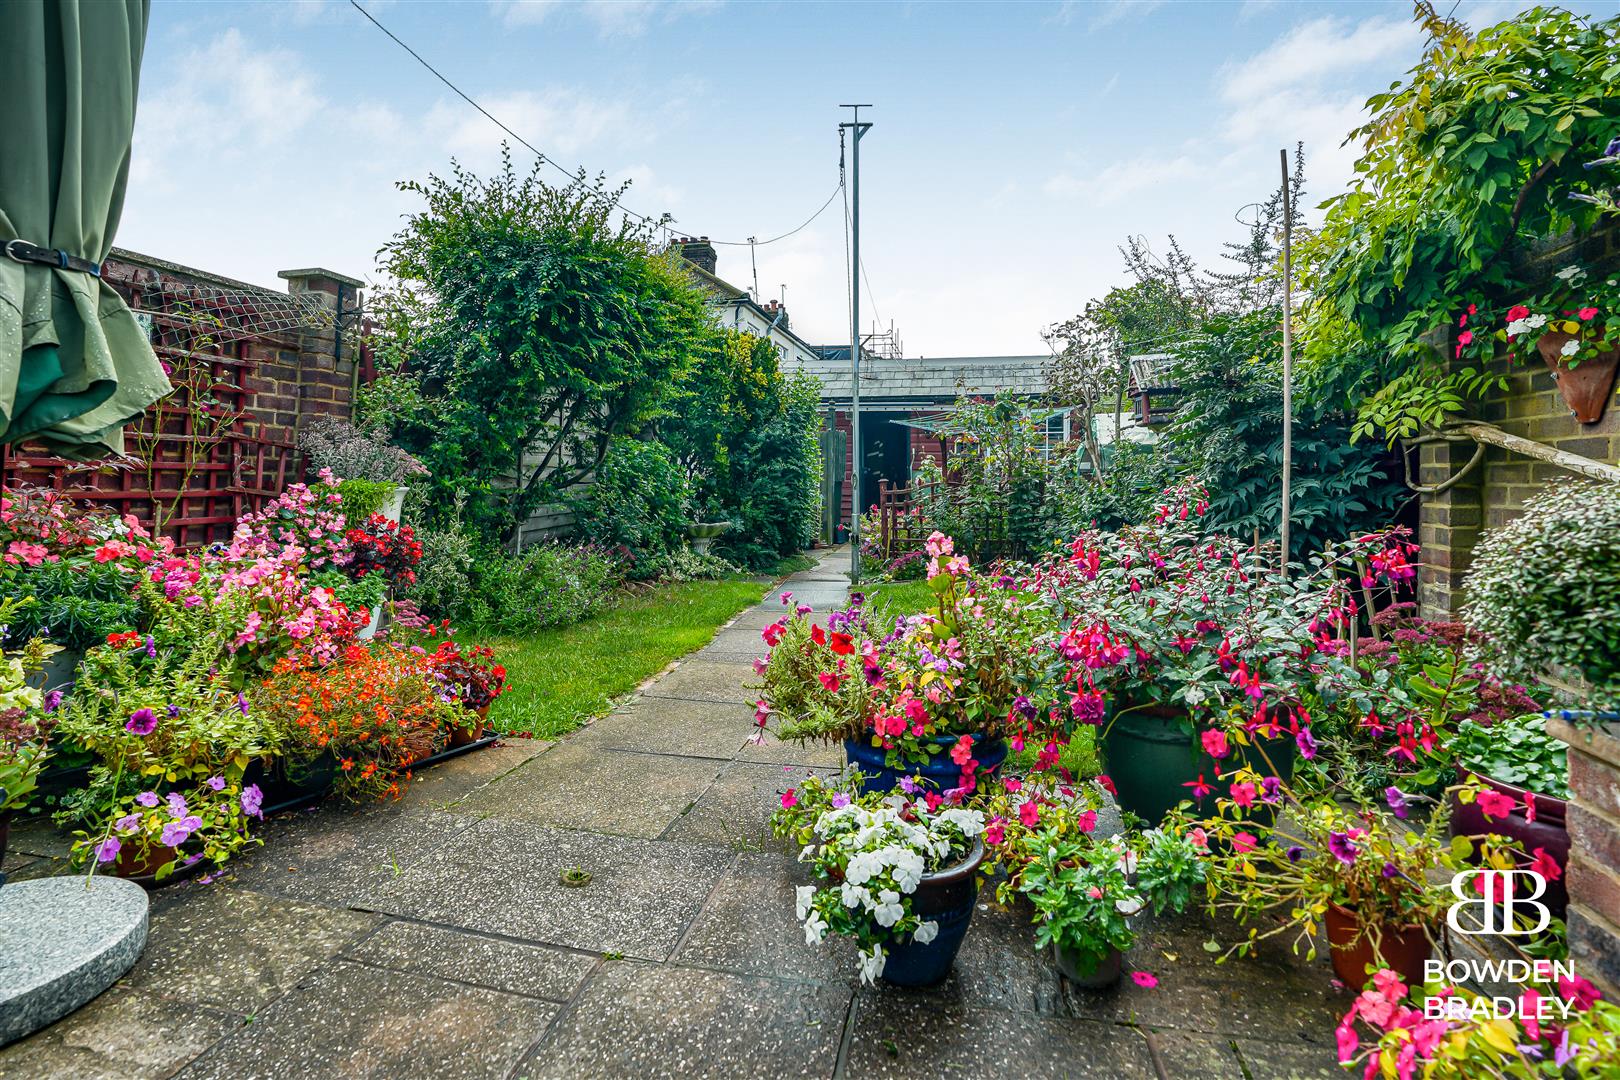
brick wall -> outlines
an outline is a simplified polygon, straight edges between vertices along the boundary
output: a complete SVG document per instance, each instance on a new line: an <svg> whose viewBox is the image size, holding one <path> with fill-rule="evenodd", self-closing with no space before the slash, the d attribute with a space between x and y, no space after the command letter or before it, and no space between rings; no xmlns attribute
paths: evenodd
<svg viewBox="0 0 1620 1080"><path fill-rule="evenodd" d="M73 469L30 444L0 449L0 482L47 484L88 502L106 504L151 524L157 515L167 522L163 531L184 544L205 543L228 536L235 519L302 477L302 460L294 445L308 418L321 413L350 416L356 380L367 366L351 317L340 324L336 314L359 309L361 281L318 268L284 271L286 293L118 248L104 264L104 276L149 327L154 348L177 382L188 372L211 385L212 397L221 403L215 414L233 417L218 439L198 438L198 417L185 404L187 389L155 405L126 431L126 460L110 470ZM214 434L209 421L202 420L204 434Z"/></svg>
<svg viewBox="0 0 1620 1080"><path fill-rule="evenodd" d="M1463 589L1472 552L1483 529L1505 523L1520 514L1525 501L1554 477L1572 475L1565 470L1494 447L1486 447L1483 463L1466 480L1444 493L1422 498L1419 530L1424 562L1420 576L1420 597L1425 614L1435 618L1455 612L1463 602ZM1499 357L1494 368L1510 376L1507 391L1491 397L1475 415L1510 433L1605 463L1620 463L1620 405L1611 394L1609 408L1597 424L1578 424L1564 402L1548 369L1541 362L1509 364ZM1526 258L1538 270L1548 275L1576 260L1598 274L1620 271L1620 229L1611 227L1575 242L1566 237L1546 243ZM1475 443L1466 442L1422 446L1418 474L1420 483L1430 487L1457 473L1475 454ZM1435 344L1451 353L1449 340Z"/></svg>

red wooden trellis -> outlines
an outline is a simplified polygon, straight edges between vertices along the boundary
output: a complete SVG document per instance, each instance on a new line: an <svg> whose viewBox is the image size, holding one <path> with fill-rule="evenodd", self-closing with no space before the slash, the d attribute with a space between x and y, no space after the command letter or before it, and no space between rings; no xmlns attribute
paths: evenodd
<svg viewBox="0 0 1620 1080"><path fill-rule="evenodd" d="M151 318L155 351L169 369L177 390L126 428L125 458L86 464L53 457L36 445L0 446L0 485L32 484L51 487L86 503L104 505L132 515L182 546L198 546L228 538L238 517L263 506L301 473L299 450L254 408L255 347L298 352L298 331L271 334L255 331L250 295L223 293L178 301L162 288L147 288L127 278L114 281L140 315Z"/></svg>

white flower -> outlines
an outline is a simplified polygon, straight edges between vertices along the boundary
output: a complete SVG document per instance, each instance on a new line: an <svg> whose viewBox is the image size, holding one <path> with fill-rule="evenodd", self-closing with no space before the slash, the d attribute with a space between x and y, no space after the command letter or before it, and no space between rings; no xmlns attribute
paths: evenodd
<svg viewBox="0 0 1620 1080"><path fill-rule="evenodd" d="M812 911L809 918L804 921L805 940L807 945L819 945L824 939L828 926L827 922L822 918L819 912Z"/></svg>
<svg viewBox="0 0 1620 1080"><path fill-rule="evenodd" d="M1571 265L1560 270L1555 273L1555 277L1567 281L1574 279L1578 275L1584 275L1584 270L1578 265Z"/></svg>
<svg viewBox="0 0 1620 1080"><path fill-rule="evenodd" d="M894 926L905 914L905 909L900 902L900 894L892 890L882 890L878 896L878 902L873 909L873 914L879 925L886 928Z"/></svg>
<svg viewBox="0 0 1620 1080"><path fill-rule="evenodd" d="M1138 859L1137 853L1127 847L1120 853L1117 864L1120 871L1127 876L1135 873Z"/></svg>
<svg viewBox="0 0 1620 1080"><path fill-rule="evenodd" d="M813 901L817 891L815 886L806 885L797 887L796 892L796 917L802 921L812 909Z"/></svg>
<svg viewBox="0 0 1620 1080"><path fill-rule="evenodd" d="M920 923L913 935L913 940L919 944L929 944L936 938L938 931L938 922L930 920Z"/></svg>
<svg viewBox="0 0 1620 1080"><path fill-rule="evenodd" d="M939 816L941 820L953 825L960 830L965 837L970 839L978 835L983 831L984 823L983 815L978 811L960 808L952 808L943 811Z"/></svg>
<svg viewBox="0 0 1620 1080"><path fill-rule="evenodd" d="M1508 335L1517 337L1525 333L1530 328L1527 319L1512 320L1505 329Z"/></svg>
<svg viewBox="0 0 1620 1080"><path fill-rule="evenodd" d="M798 861L803 862L809 860L815 849L815 845L811 844L807 844L802 849L798 857Z"/></svg>
<svg viewBox="0 0 1620 1080"><path fill-rule="evenodd" d="M841 888L841 897L843 905L848 908L854 908L870 902L870 892L865 888L845 882Z"/></svg>
<svg viewBox="0 0 1620 1080"><path fill-rule="evenodd" d="M1566 357L1570 356L1579 351L1581 344L1580 340L1576 338L1572 338L1566 341L1560 350L1560 354Z"/></svg>
<svg viewBox="0 0 1620 1080"><path fill-rule="evenodd" d="M1536 329L1546 324L1547 320L1547 316L1538 313L1528 316L1524 321L1526 329Z"/></svg>
<svg viewBox="0 0 1620 1080"><path fill-rule="evenodd" d="M862 982L868 985L874 984L876 979L881 976L886 964L886 955L881 945L873 945L870 953L862 951L857 953L859 966L859 974Z"/></svg>
<svg viewBox="0 0 1620 1080"><path fill-rule="evenodd" d="M1144 900L1135 894L1131 894L1116 901L1115 906L1117 911L1126 916L1134 915L1144 907Z"/></svg>
<svg viewBox="0 0 1620 1080"><path fill-rule="evenodd" d="M915 852L901 851L893 866L893 878L901 891L908 894L915 891L924 872L925 864L923 857Z"/></svg>

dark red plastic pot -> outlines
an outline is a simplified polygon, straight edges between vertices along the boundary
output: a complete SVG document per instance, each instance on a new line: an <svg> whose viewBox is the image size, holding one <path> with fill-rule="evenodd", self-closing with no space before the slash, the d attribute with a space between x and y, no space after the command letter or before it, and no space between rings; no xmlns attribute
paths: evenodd
<svg viewBox="0 0 1620 1080"><path fill-rule="evenodd" d="M1379 967L1393 969L1411 986L1422 986L1424 962L1431 956L1432 944L1423 926L1415 924L1397 928L1386 926L1382 928L1376 957L1371 936L1359 934L1363 924L1358 914L1337 904L1330 904L1324 920L1335 972L1346 985L1354 989L1362 988L1369 978L1366 968L1376 962Z"/></svg>
<svg viewBox="0 0 1620 1080"><path fill-rule="evenodd" d="M1520 865L1527 866L1536 848L1542 848L1563 868L1567 867L1570 849L1570 840L1566 825L1567 800L1533 792L1537 819L1530 822L1525 802L1527 789L1483 774L1460 770L1462 781L1477 776L1486 786L1515 800L1515 807L1506 818L1487 818L1477 803L1463 804L1454 792L1451 796L1450 834L1456 836L1499 835L1519 844L1527 855ZM1567 909L1568 893L1564 878L1549 882L1541 900L1558 918L1563 918Z"/></svg>

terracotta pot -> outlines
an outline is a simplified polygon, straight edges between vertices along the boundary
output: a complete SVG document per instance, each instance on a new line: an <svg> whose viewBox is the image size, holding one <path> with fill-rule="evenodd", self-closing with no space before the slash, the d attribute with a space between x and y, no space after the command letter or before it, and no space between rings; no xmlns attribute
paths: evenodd
<svg viewBox="0 0 1620 1080"><path fill-rule="evenodd" d="M122 848L112 864L111 871L117 876L127 878L144 878L151 877L164 866L181 858L177 848L154 846L147 849L144 854L137 854L137 847L131 843Z"/></svg>
<svg viewBox="0 0 1620 1080"><path fill-rule="evenodd" d="M1451 811L1449 831L1452 836L1500 835L1518 843L1528 857L1538 848L1544 849L1561 867L1568 867L1570 839L1566 823L1567 801L1535 792L1536 821L1529 821L1525 805L1526 788L1460 768L1462 780L1475 775L1490 788L1513 799L1516 805L1506 818L1487 818L1477 803L1463 804L1454 792L1450 797ZM1557 918L1564 918L1567 909L1568 895L1565 880L1549 881L1541 898ZM1522 868L1529 868L1529 857L1521 861ZM1478 862L1477 855L1469 861Z"/></svg>
<svg viewBox="0 0 1620 1080"><path fill-rule="evenodd" d="M1337 904L1330 904L1325 918L1326 932L1331 948L1333 969L1340 979L1354 990L1363 987L1369 978L1365 968L1376 961L1371 936L1360 935L1362 924L1359 914ZM1410 986L1422 985L1424 963L1432 953L1432 945L1422 925L1413 924L1399 928L1384 926L1380 935L1377 961L1379 966L1396 970Z"/></svg>
<svg viewBox="0 0 1620 1080"><path fill-rule="evenodd" d="M449 737L448 748L456 748L476 742L484 737L485 727L490 705L486 704L472 711L477 718L477 722L466 726L453 726L449 728Z"/></svg>
<svg viewBox="0 0 1620 1080"><path fill-rule="evenodd" d="M1601 419L1612 392L1620 365L1620 350L1613 350L1586 358L1572 369L1560 351L1573 336L1559 331L1544 333L1537 341L1537 350L1553 374L1562 396L1580 424L1593 424Z"/></svg>

